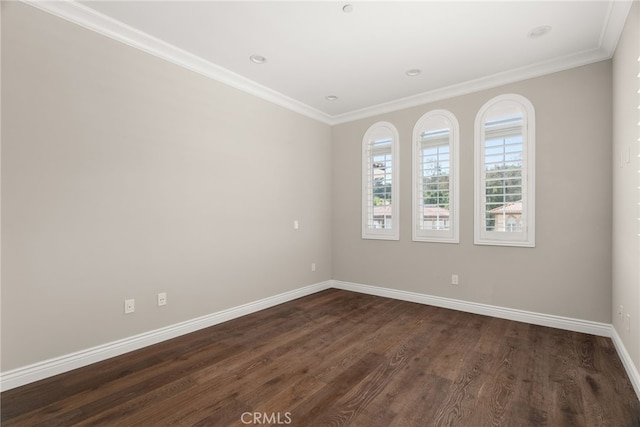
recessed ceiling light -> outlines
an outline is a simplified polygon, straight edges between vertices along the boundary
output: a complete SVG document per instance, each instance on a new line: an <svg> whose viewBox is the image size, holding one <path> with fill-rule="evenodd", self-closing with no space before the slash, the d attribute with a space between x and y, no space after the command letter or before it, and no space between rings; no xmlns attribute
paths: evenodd
<svg viewBox="0 0 640 427"><path fill-rule="evenodd" d="M420 69L411 69L407 71L406 70L406 75L409 76L414 77L412 76L417 76L422 73Z"/></svg>
<svg viewBox="0 0 640 427"><path fill-rule="evenodd" d="M330 101L334 101L338 99L338 96L334 95L328 95L324 98L326 98L326 100Z"/></svg>
<svg viewBox="0 0 640 427"><path fill-rule="evenodd" d="M344 13L351 13L353 10L354 9L352 4L345 4L342 9Z"/></svg>
<svg viewBox="0 0 640 427"><path fill-rule="evenodd" d="M254 54L249 57L250 61L257 64L262 64L266 62L267 61L265 57L263 56Z"/></svg>
<svg viewBox="0 0 640 427"><path fill-rule="evenodd" d="M541 26L533 29L528 33L528 37L533 39L541 37L547 34L552 30L552 26Z"/></svg>

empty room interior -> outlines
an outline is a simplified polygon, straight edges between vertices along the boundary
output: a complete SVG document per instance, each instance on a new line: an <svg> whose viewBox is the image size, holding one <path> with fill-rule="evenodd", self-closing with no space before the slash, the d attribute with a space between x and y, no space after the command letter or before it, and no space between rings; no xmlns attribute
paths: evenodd
<svg viewBox="0 0 640 427"><path fill-rule="evenodd" d="M1 382L2 425L152 425L559 426L563 425L640 426L640 5L639 1L387 2L111 2L1 1Z"/></svg>

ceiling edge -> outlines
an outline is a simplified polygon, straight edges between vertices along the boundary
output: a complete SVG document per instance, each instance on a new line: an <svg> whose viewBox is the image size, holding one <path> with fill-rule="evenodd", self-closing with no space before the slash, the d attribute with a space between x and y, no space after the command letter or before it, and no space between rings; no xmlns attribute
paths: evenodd
<svg viewBox="0 0 640 427"><path fill-rule="evenodd" d="M610 57L612 58L621 35L633 2L632 0L610 0L608 13L603 24L603 28L600 40L600 45L602 49L610 53Z"/></svg>
<svg viewBox="0 0 640 427"><path fill-rule="evenodd" d="M20 0L25 3L90 30L195 72L237 89L326 124L331 124L333 120L331 116L307 105L208 61L107 16L72 0L64 1L52 1Z"/></svg>
<svg viewBox="0 0 640 427"><path fill-rule="evenodd" d="M603 26L598 48L589 50L520 68L499 73L473 80L400 99L350 112L335 116L330 124L335 125L425 104L480 91L503 85L562 71L612 58L623 30L628 15L634 0L610 0L609 7Z"/></svg>
<svg viewBox="0 0 640 427"><path fill-rule="evenodd" d="M594 49L569 56L499 73L462 83L441 88L385 103L332 117L332 125L339 124L413 107L468 94L504 85L550 74L609 59L611 55L601 49Z"/></svg>
<svg viewBox="0 0 640 427"><path fill-rule="evenodd" d="M611 0L608 12L600 39L600 47L594 49L469 81L346 113L332 116L235 73L118 21L72 0L57 1L20 0L25 3L56 16L145 52L292 111L329 125L339 124L420 105L549 74L612 58L633 1L634 0Z"/></svg>

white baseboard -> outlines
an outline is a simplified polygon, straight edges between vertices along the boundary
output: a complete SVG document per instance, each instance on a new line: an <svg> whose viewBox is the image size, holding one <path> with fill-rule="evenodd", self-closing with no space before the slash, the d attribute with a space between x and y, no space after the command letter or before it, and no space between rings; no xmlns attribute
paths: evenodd
<svg viewBox="0 0 640 427"><path fill-rule="evenodd" d="M638 369L633 362L624 344L615 327L612 327L612 335L611 337L618 354L623 364L635 391L640 400L640 373Z"/></svg>
<svg viewBox="0 0 640 427"><path fill-rule="evenodd" d="M98 362L116 356L208 327L271 307L286 302L324 290L331 287L331 281L325 281L242 305L162 328L66 355L0 373L0 391L4 391Z"/></svg>
<svg viewBox="0 0 640 427"><path fill-rule="evenodd" d="M152 331L23 367L0 373L0 391L5 391L116 356L218 324L286 302L324 290L334 288L423 304L533 324L612 338L614 344L636 392L640 399L640 375L617 332L610 324L589 321L458 300L386 288L334 280L329 280L228 309Z"/></svg>
<svg viewBox="0 0 640 427"><path fill-rule="evenodd" d="M330 285L335 288L423 304L494 317L538 325L608 337L611 337L612 326L608 324L539 313L453 299L393 289L333 280Z"/></svg>
<svg viewBox="0 0 640 427"><path fill-rule="evenodd" d="M331 287L346 290L418 303L467 312L543 326L584 333L611 338L639 400L640 398L640 373L633 361L615 328L609 324L538 313L489 305L446 298L361 284L332 280Z"/></svg>

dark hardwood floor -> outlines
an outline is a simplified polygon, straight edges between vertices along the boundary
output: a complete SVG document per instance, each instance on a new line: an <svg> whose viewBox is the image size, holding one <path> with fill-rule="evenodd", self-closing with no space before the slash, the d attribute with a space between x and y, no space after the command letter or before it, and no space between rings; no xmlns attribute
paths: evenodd
<svg viewBox="0 0 640 427"><path fill-rule="evenodd" d="M266 425L317 426L610 426L619 427L640 426L640 405L610 339L332 289L26 386L4 392L1 396L2 426L140 425L221 426Z"/></svg>

